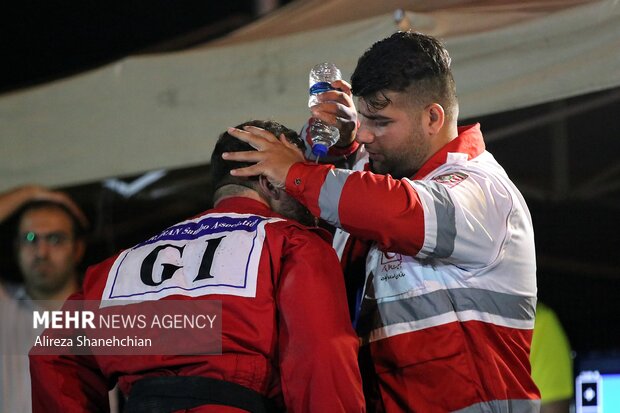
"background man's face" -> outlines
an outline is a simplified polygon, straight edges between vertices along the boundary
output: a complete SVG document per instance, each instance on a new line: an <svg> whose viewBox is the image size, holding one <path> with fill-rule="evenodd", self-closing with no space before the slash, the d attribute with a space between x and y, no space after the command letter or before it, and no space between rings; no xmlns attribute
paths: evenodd
<svg viewBox="0 0 620 413"><path fill-rule="evenodd" d="M51 207L28 210L20 220L18 231L18 263L28 290L44 293L52 293L61 289L76 276L76 267L81 257L82 251L80 241L75 240L73 232L72 220L66 213L59 209Z"/></svg>

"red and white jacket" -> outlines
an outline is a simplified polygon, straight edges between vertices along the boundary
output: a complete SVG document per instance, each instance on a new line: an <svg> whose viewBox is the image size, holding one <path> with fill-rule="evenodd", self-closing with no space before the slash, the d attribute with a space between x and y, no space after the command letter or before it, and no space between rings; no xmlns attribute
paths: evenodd
<svg viewBox="0 0 620 413"><path fill-rule="evenodd" d="M356 329L362 341L360 357L365 394L370 411L405 412L531 412L539 409L539 393L530 376L529 351L535 314L536 294L536 270L533 229L530 214L522 196L490 153L486 152L480 129L478 124L459 129L459 136L439 151L410 179L398 179L365 171L337 169L331 165L296 164L288 171L286 190L307 206L311 212L351 235L347 243L336 240L334 244L342 258L346 273L359 262L359 251L365 255L365 286L356 321Z"/></svg>
<svg viewBox="0 0 620 413"><path fill-rule="evenodd" d="M351 326L343 298L345 294L338 258L324 238L324 230L315 231L277 215L259 201L238 197L221 200L215 208L197 217L175 225L150 240L90 268L87 273L82 292L69 299L106 300L125 296L145 300L222 300L222 355L168 356L141 355L123 356L31 356L34 413L106 411L108 390L116 379L122 392L127 395L135 381L145 377L171 375L211 377L240 384L284 404L287 412L363 412L364 408L360 374L357 364L358 340ZM139 270L132 257L141 256L166 244L161 253L174 260L178 270L156 290L141 283ZM201 250L194 246L222 235L212 261L215 277L228 277L227 282L220 280L200 280L204 284L186 288L196 277L188 268L197 268L198 255L189 252ZM246 280L236 289L221 286L234 284L235 269L241 262ZM241 410L219 406L204 406L191 412L236 412ZM209 233L192 230L201 227L222 228L222 230ZM185 251L180 257L177 250L181 248ZM178 239L172 234L185 234Z"/></svg>

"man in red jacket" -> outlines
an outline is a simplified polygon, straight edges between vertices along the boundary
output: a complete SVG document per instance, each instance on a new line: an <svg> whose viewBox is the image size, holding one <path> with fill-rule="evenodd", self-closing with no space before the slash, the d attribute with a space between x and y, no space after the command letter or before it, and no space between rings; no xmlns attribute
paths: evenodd
<svg viewBox="0 0 620 413"><path fill-rule="evenodd" d="M229 173L232 168L248 165L221 160L221 153L252 149L225 132L218 141L211 160L215 207L198 216L179 223L144 242L89 269L81 293L72 298L86 300L109 300L128 296L140 300L220 300L222 304L222 350L220 355L52 356L31 355L34 412L67 412L106 411L108 387L116 380L123 393L128 396L126 412L169 412L180 411L203 412L363 412L364 406L357 357L358 341L348 320L342 276L337 257L326 240L324 230L303 226L315 220L298 202L264 178L235 178ZM252 130L258 126L297 145L303 145L295 132L274 122L253 121L239 126ZM205 258L210 269L207 276L196 277L195 268L204 268ZM155 276L156 261L164 268Z"/></svg>
<svg viewBox="0 0 620 413"><path fill-rule="evenodd" d="M348 284L361 283L364 291L350 300L356 329L361 341L360 362L369 412L533 412L539 410L539 393L530 376L529 353L536 303L536 271L533 229L530 215L523 197L491 154L486 151L479 124L457 127L458 105L448 52L437 39L420 33L399 32L374 44L359 60L352 77L352 94L358 97L359 129L349 134L353 102L347 83L332 84L342 90L323 93L323 102L312 110L314 115L341 129L341 139L330 155L367 160L365 169L360 162L350 162L354 170L307 163L290 147L269 134L238 130L230 132L259 150L254 152L224 154L225 159L258 163L232 173L236 176L265 175L309 208L311 212L340 229L335 235L348 241L334 244L342 258Z"/></svg>

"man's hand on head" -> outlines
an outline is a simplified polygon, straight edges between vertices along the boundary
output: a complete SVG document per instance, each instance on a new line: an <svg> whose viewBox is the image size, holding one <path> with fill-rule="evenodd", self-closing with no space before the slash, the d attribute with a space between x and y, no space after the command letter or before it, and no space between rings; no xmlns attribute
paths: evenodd
<svg viewBox="0 0 620 413"><path fill-rule="evenodd" d="M232 128L227 129L229 134L251 145L257 151L229 152L222 153L222 158L229 161L252 162L256 164L243 168L235 169L231 171L231 175L244 177L251 176L263 175L274 185L278 187L284 187L287 175L290 168L294 163L300 162L304 162L305 158L299 148L289 142L283 134L278 139L271 133L263 129L252 126L246 126L243 130Z"/></svg>

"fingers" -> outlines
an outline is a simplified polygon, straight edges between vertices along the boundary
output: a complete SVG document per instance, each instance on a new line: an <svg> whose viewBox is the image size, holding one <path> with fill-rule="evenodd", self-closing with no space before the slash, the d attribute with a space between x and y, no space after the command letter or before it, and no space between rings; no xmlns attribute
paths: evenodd
<svg viewBox="0 0 620 413"><path fill-rule="evenodd" d="M225 152L222 154L222 158L229 161L246 162L261 162L264 158L264 153L257 151L242 151L238 152Z"/></svg>
<svg viewBox="0 0 620 413"><path fill-rule="evenodd" d="M338 122L347 123L351 122L356 123L357 121L357 113L354 108L349 106L331 102L317 104L311 108L312 116L321 120L331 125L337 124Z"/></svg>
<svg viewBox="0 0 620 413"><path fill-rule="evenodd" d="M283 184L286 179L286 175L291 165L297 162L304 162L304 157L300 150L294 145L288 142L283 134L278 139L272 134L262 129L253 127L247 127L245 131L233 128L228 129L228 133L237 138L252 145L257 151L229 152L222 153L222 158L228 161L248 162L254 164L246 167L232 170L230 175L241 177L263 175L273 183Z"/></svg>
<svg viewBox="0 0 620 413"><path fill-rule="evenodd" d="M311 113L316 117L322 114L332 115L336 115L344 113L346 106L338 103L332 102L327 102L325 103L321 103L314 106L310 109Z"/></svg>
<svg viewBox="0 0 620 413"><path fill-rule="evenodd" d="M255 164L245 167L231 170L230 174L234 176L245 177L255 176L263 174L264 170L263 166L259 163L264 159L263 153L256 151L245 151L243 152L226 152L222 154L222 158L228 161L249 162L256 162Z"/></svg>
<svg viewBox="0 0 620 413"><path fill-rule="evenodd" d="M266 156L264 152L261 152L262 147L269 145L271 140L277 141L274 135L260 128L247 126L243 130L232 128L227 129L229 134L249 144L257 150L253 151L225 152L222 154L222 158L228 161L246 162L255 164L242 168L234 169L229 172L234 176L244 177L255 176L263 174L265 169L261 162L265 160Z"/></svg>
<svg viewBox="0 0 620 413"><path fill-rule="evenodd" d="M284 134L281 134L280 137L280 142L282 142L285 146L294 150L302 156L303 159L303 151L296 145L292 143L288 140Z"/></svg>
<svg viewBox="0 0 620 413"><path fill-rule="evenodd" d="M260 151L263 147L266 142L272 142L276 140L275 136L269 132L263 129L257 127L249 126L245 126L243 130L232 127L228 128L227 132L232 136L241 140L247 143L255 149Z"/></svg>
<svg viewBox="0 0 620 413"><path fill-rule="evenodd" d="M357 112L352 97L340 91L328 91L318 95L320 103L310 108L312 115L316 117L332 124L337 120L336 118L356 120L357 116Z"/></svg>
<svg viewBox="0 0 620 413"><path fill-rule="evenodd" d="M272 142L277 140L275 136L270 132L264 129L254 126L245 126L244 129L254 135L259 136L267 140L268 141Z"/></svg>
<svg viewBox="0 0 620 413"><path fill-rule="evenodd" d="M336 88L339 89L346 94L350 96L352 95L351 89L351 85L347 82L343 80L337 80L333 82L332 81L331 85Z"/></svg>
<svg viewBox="0 0 620 413"><path fill-rule="evenodd" d="M337 90L330 90L317 95L318 101L323 103L328 102L335 102L346 105L352 104L352 98L345 93Z"/></svg>
<svg viewBox="0 0 620 413"><path fill-rule="evenodd" d="M317 111L313 110L311 111L312 115L312 118L321 120L323 122L329 125L334 125L335 127L337 120L338 122L338 116L334 113L329 113L321 111Z"/></svg>
<svg viewBox="0 0 620 413"><path fill-rule="evenodd" d="M284 134L285 133L282 133L279 138L280 142L284 144L286 146L290 148L297 148L297 146L288 141L288 140Z"/></svg>
<svg viewBox="0 0 620 413"><path fill-rule="evenodd" d="M263 169L261 165L259 164L255 164L247 167L230 170L230 174L233 176L243 177L247 177L263 175Z"/></svg>

